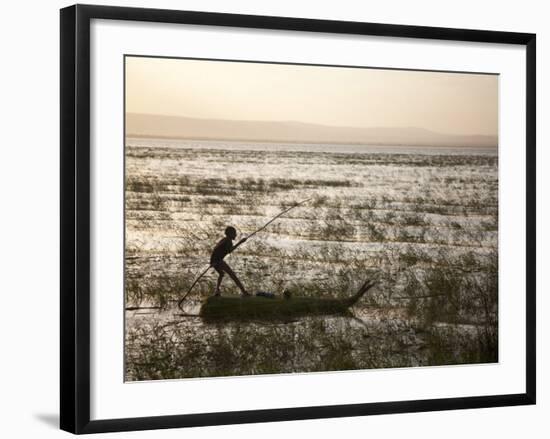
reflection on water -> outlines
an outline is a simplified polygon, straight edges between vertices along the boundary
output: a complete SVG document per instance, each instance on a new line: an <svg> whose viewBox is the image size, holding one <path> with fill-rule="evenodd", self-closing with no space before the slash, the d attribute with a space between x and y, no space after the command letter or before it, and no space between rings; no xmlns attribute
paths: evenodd
<svg viewBox="0 0 550 439"><path fill-rule="evenodd" d="M364 307L355 309L352 317L306 317L287 322L270 321L207 323L194 314L199 310L197 305L188 308L190 315L182 315L179 310L143 310L127 311L126 326L126 375L127 381L205 377L348 370L489 362L495 360L487 357L485 348L479 344L481 327L474 325L436 325L426 328L402 315L398 310L375 310Z"/></svg>

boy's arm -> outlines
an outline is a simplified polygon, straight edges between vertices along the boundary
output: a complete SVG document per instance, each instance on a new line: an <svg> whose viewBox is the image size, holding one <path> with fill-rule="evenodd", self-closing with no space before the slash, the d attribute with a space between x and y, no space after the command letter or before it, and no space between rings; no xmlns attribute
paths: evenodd
<svg viewBox="0 0 550 439"><path fill-rule="evenodd" d="M242 244L247 241L247 238L245 237L246 238L242 238L236 245L232 246L231 250L229 251L233 252L236 249Z"/></svg>

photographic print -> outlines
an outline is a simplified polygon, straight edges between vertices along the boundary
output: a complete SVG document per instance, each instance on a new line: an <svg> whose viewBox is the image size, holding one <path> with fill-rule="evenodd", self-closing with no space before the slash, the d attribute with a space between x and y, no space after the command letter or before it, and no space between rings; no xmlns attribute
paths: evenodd
<svg viewBox="0 0 550 439"><path fill-rule="evenodd" d="M127 56L124 61L125 93L125 381L135 381L473 364L498 362L498 74L491 74L221 60Z"/></svg>

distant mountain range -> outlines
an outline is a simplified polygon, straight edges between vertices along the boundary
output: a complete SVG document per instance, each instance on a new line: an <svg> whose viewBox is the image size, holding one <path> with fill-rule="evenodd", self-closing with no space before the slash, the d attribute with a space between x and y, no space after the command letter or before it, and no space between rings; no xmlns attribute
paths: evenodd
<svg viewBox="0 0 550 439"><path fill-rule="evenodd" d="M252 121L205 119L134 113L126 113L126 136L132 137L174 138L189 139L249 141L296 143L331 143L352 144L424 146L459 147L481 147L486 148L497 147L499 139L495 136L483 135L451 135L434 132L426 129L413 127L374 127L370 128L340 127L288 121Z"/></svg>

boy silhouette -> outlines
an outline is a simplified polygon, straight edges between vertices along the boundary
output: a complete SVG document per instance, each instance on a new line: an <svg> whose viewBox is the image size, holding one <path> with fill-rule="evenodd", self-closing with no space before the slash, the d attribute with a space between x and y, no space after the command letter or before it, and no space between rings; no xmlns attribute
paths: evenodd
<svg viewBox="0 0 550 439"><path fill-rule="evenodd" d="M211 266L217 271L219 275L214 296L220 296L220 286L226 272L239 288L243 296L250 296L236 275L227 263L223 260L225 256L232 252L240 245L245 242L246 242L247 238L243 238L235 245L232 244L237 235L236 229L229 225L225 230L225 234L226 236L219 241L214 248L211 255L210 262Z"/></svg>

